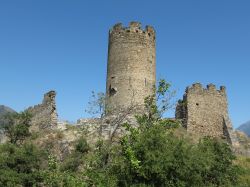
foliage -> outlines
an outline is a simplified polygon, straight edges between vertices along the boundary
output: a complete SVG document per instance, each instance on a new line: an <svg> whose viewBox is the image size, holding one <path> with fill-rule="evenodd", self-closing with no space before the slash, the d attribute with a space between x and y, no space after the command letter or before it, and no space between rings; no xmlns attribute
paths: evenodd
<svg viewBox="0 0 250 187"><path fill-rule="evenodd" d="M90 163L90 167L86 174L91 181L93 185L110 186L175 186L181 187L188 186L227 186L236 185L238 177L239 171L238 167L233 164L234 156L228 144L209 138L205 138L196 144L191 143L183 137L177 137L174 133L179 125L177 121L169 120L161 118L161 113L166 107L157 105L157 100L164 97L164 95L169 86L165 81L161 81L160 86L156 93L159 95L154 95L146 98L145 101L146 112L142 115L136 116L139 127L134 128L131 124L124 124L125 129L129 132L123 136L118 144L113 144L109 142L101 142L97 147L93 159Z"/></svg>
<svg viewBox="0 0 250 187"><path fill-rule="evenodd" d="M103 117L105 110L105 94L102 92L94 93L96 92L92 91L91 99L88 103L88 108L84 111L94 116L101 117Z"/></svg>
<svg viewBox="0 0 250 187"><path fill-rule="evenodd" d="M108 163L104 168L109 171L107 177L111 176L116 178L117 186L199 186L229 186L237 182L238 170L232 163L234 157L228 145L211 139L205 139L196 145L190 144L185 138L177 138L172 132L168 132L165 127L160 124L156 124L151 127L137 129L129 128L131 134L124 136L121 142L119 150L121 151L109 155L112 162Z"/></svg>
<svg viewBox="0 0 250 187"><path fill-rule="evenodd" d="M242 187L249 186L249 180L250 172L249 159L240 159L236 160L229 145L221 141L209 138L204 138L195 144L191 142L185 137L176 135L179 130L179 122L174 120L161 118L163 112L167 110L169 106L166 95L169 90L170 85L165 81L161 80L157 89L156 94L145 99L145 104L146 110L144 114L136 116L138 126L136 127L127 123L122 126L128 131L122 136L118 142L100 140L94 145L90 146L84 137L81 137L75 144L74 150L63 160L59 160L55 155L24 141L26 137L30 136L28 129L29 125L29 115L23 114L9 117L8 120L9 127L5 126L5 131L10 139L10 142L0 145L0 186L39 186L60 187L64 186L69 187L88 187L92 186L101 187L124 187L128 186L155 187L197 187L202 186L215 187L219 186L223 187L238 186ZM27 130L19 130L20 126Z"/></svg>
<svg viewBox="0 0 250 187"><path fill-rule="evenodd" d="M63 171L71 172L75 172L79 171L79 167L84 163L85 158L87 154L90 150L90 148L85 138L81 137L77 140L77 141L75 145L75 151L68 156L64 161L64 162L61 166L60 170Z"/></svg>
<svg viewBox="0 0 250 187"><path fill-rule="evenodd" d="M43 175L44 182L43 182L45 186L54 187L85 187L89 186L83 181L85 180L75 175L75 173L64 172L56 171L57 172L49 171L44 171L42 177Z"/></svg>
<svg viewBox="0 0 250 187"><path fill-rule="evenodd" d="M172 98L175 94L175 92L170 90L171 85L163 79L160 79L158 83L157 89L156 87L153 95L146 97L144 102L145 104L145 113L141 115L137 115L137 120L139 124L144 124L144 126L147 122L149 126L150 125L155 122L162 121L163 121L162 117L166 111L170 109L172 107L171 100Z"/></svg>
<svg viewBox="0 0 250 187"><path fill-rule="evenodd" d="M56 187L83 187L87 186L86 184L81 177L75 174L77 173L73 173L69 171L61 171L60 169L60 165L57 160L57 158L53 155L50 154L48 157L48 168L42 171L41 173L43 181L43 184L47 185L45 186Z"/></svg>
<svg viewBox="0 0 250 187"><path fill-rule="evenodd" d="M77 142L75 148L76 151L83 154L88 152L90 148L85 138L81 137Z"/></svg>
<svg viewBox="0 0 250 187"><path fill-rule="evenodd" d="M32 134L29 132L30 120L31 116L27 112L23 112L19 114L10 114L6 115L4 120L3 129L10 141L4 144L0 145L0 186L44 186L42 185L51 186L69 186L67 187L76 186L86 186L82 179L75 174L68 171L61 171L63 164L59 162L55 156L42 149L37 147L30 143L26 143L24 140ZM79 155L89 150L85 140L80 139L76 145L76 151Z"/></svg>
<svg viewBox="0 0 250 187"><path fill-rule="evenodd" d="M165 80L164 79L160 79L157 86L154 98L156 99L157 108L157 112L161 118L163 115L163 114L174 106L175 106L175 103L172 103L172 100L175 95L176 92L171 90L171 84ZM147 102L144 103L147 105Z"/></svg>
<svg viewBox="0 0 250 187"><path fill-rule="evenodd" d="M42 168L43 162L42 163L45 153L38 149L38 148L31 144L25 144L21 146L18 146L14 144L9 143L5 143L7 144L0 145L0 186L19 186L17 185L26 186L31 186L41 182L42 179L40 175L40 169Z"/></svg>
<svg viewBox="0 0 250 187"><path fill-rule="evenodd" d="M19 113L10 113L5 116L4 117L4 121L2 125L2 128L5 134L9 139L11 143L16 144L22 144L25 139L26 138L31 135L29 131L30 124L31 120L31 114L27 112L23 112Z"/></svg>
<svg viewBox="0 0 250 187"><path fill-rule="evenodd" d="M239 156L236 161L236 163L241 169L239 180L239 185L237 186L242 187L249 187L250 185L250 159L249 157L245 157Z"/></svg>
<svg viewBox="0 0 250 187"><path fill-rule="evenodd" d="M87 162L88 168L87 167L83 175L86 175L88 180L87 181L89 185L90 186L111 187L116 187L117 185L117 181L116 176L113 176L109 169L110 167L110 161L111 155L115 154L119 152L120 151L115 148L117 147L110 144L111 143L101 140L96 143L95 148L91 153L88 158L89 158ZM116 162L114 159L112 162Z"/></svg>

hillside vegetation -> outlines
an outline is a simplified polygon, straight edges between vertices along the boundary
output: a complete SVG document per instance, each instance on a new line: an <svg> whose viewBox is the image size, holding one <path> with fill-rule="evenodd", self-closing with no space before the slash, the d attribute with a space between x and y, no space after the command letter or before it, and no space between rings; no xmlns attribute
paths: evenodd
<svg viewBox="0 0 250 187"><path fill-rule="evenodd" d="M9 123L2 126L3 128L10 141L0 145L0 186L8 187L15 186L40 186L59 187L63 186L68 187L132 187L198 187L202 186L217 187L227 187L234 186L245 187L250 186L249 178L250 174L250 160L245 158L236 158L229 145L222 141L216 139L204 138L195 143L191 138L182 133L177 121L162 119L160 113L164 108L160 108L156 106L155 98L162 98L153 96L145 99L145 106L146 110L144 114L136 116L138 126L136 129L133 125L126 123L122 125L128 132L112 140L103 140L101 139L94 144L88 144L87 140L83 136L75 142L73 150L66 155L63 159L59 159L55 153L52 146L43 147L34 143L39 135L29 132L31 116L26 112L9 116ZM162 97L170 85L163 83L157 93ZM62 137L58 133L58 139Z"/></svg>
<svg viewBox="0 0 250 187"><path fill-rule="evenodd" d="M102 141L101 140L91 147L83 137L75 142L74 150L63 160L58 160L49 148L44 149L29 142L33 136L25 130L25 121L20 124L16 124L11 127L13 131L12 137L9 142L0 145L0 186L97 186L105 186L109 187L116 186L233 186L237 185L239 186L249 186L249 160L236 160L229 146L222 142L208 138L202 139L196 144L191 143L189 139L175 135L177 124L146 115L144 116L138 116L139 128L134 128L127 124L123 125L130 133L123 136L118 142ZM23 140L25 135L27 141Z"/></svg>

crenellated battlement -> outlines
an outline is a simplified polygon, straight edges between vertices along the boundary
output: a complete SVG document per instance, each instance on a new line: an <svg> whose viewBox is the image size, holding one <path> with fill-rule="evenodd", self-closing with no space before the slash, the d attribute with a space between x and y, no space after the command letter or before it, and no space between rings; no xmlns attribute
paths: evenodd
<svg viewBox="0 0 250 187"><path fill-rule="evenodd" d="M208 84L207 86L207 90L212 91L216 91L216 86L213 84Z"/></svg>
<svg viewBox="0 0 250 187"><path fill-rule="evenodd" d="M211 93L216 93L216 92L220 94L225 94L226 92L226 87L224 86L220 86L220 88L218 91L215 85L213 84L208 84L205 89L204 87L203 87L201 83L193 83L195 84L191 84L193 85L186 88L186 93L206 93L204 92Z"/></svg>
<svg viewBox="0 0 250 187"><path fill-rule="evenodd" d="M142 23L133 21L129 23L129 28L132 29L141 29L141 24Z"/></svg>
<svg viewBox="0 0 250 187"><path fill-rule="evenodd" d="M201 83L194 83L194 84L186 88L186 92L181 100L177 103L176 110L175 114L176 118L182 120L182 124L184 128L186 128L188 132L197 136L207 136L224 139L231 144L233 139L231 132L232 127L229 121L228 106L225 86L221 86L218 90L214 84L209 84L203 87Z"/></svg>
<svg viewBox="0 0 250 187"><path fill-rule="evenodd" d="M153 27L148 25L143 29L141 28L141 24L142 23L133 21L131 22L130 22L128 27L125 27L121 24L123 23L118 23L113 26L109 31L110 36L111 35L115 34L133 33L136 33L144 35L150 38L156 39L155 38L155 31Z"/></svg>

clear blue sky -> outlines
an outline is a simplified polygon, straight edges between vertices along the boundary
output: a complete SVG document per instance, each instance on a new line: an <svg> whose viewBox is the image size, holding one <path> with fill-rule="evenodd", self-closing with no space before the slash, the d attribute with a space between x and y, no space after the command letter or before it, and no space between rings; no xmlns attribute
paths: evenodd
<svg viewBox="0 0 250 187"><path fill-rule="evenodd" d="M207 1L195 0L176 0L172 1L166 0L159 1L135 0L88 0L76 0L72 1L58 0L44 0L40 1L26 0L0 0L0 103L9 106L18 111L41 102L44 93L52 89L58 91L57 99L59 118L73 121L79 118L89 116L84 112L92 90L105 91L108 38L108 29L119 21L127 25L131 21L139 21L144 25L148 24L154 26L157 32L157 76L169 80L177 92L176 99L181 98L186 86L190 85L195 82L200 82L205 85L212 82L218 86L223 85L227 87L230 115L235 127L250 119L250 82L250 0L211 0Z"/></svg>

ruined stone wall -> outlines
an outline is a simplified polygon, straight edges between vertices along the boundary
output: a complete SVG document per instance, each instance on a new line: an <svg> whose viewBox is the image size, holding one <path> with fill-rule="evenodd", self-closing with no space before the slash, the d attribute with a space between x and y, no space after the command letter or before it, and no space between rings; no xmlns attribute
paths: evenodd
<svg viewBox="0 0 250 187"><path fill-rule="evenodd" d="M146 26L145 30L141 29L141 24L137 22L131 22L129 27L123 27L122 24L116 24L109 32L108 64L107 71L106 93L107 97L106 104L106 112L111 113L121 108L125 108L131 105L138 105L144 108L144 98L152 94L155 83L156 77L155 43L155 33L154 29L150 26Z"/></svg>
<svg viewBox="0 0 250 187"><path fill-rule="evenodd" d="M35 131L41 129L51 129L57 126L57 120L58 114L57 116L55 97L56 97L56 93L55 91L51 91L45 94L43 99L42 104L36 105L27 109L28 112L31 113L32 116L31 125L32 123L31 130Z"/></svg>
<svg viewBox="0 0 250 187"><path fill-rule="evenodd" d="M176 119L182 119L183 125L187 130L187 132L198 135L203 136L219 137L220 138L225 139L232 144L233 139L232 130L232 126L229 118L228 111L228 107L227 98L226 94L225 87L221 86L220 90L216 90L215 85L211 84L208 85L207 88L203 88L200 83L196 83L186 89L186 92L182 100L178 102L176 109Z"/></svg>

